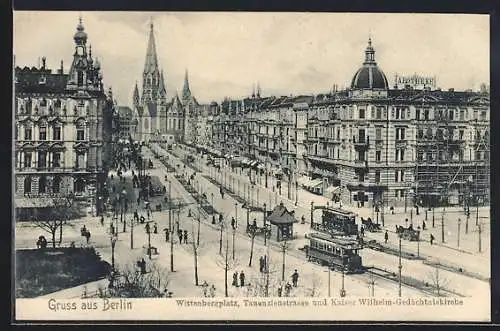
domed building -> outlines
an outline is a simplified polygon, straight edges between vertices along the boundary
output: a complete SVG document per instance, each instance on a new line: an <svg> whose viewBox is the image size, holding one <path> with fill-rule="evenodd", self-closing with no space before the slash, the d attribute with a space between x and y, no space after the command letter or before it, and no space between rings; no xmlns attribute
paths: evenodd
<svg viewBox="0 0 500 331"><path fill-rule="evenodd" d="M386 206L401 206L412 207L415 202L423 206L443 204L462 204L466 202L468 178L478 179L475 195L486 201L489 194L489 172L486 161L477 169L473 167L475 161L489 159L489 145L483 137L488 137L489 95L470 91L443 91L426 86L415 88L408 84L401 88L395 87L391 89L384 73L378 66L375 59L375 51L370 37L364 53L364 60L361 66L354 74L349 89L332 92L327 99L319 98L309 105L308 117L307 154L308 175L313 179L322 179L321 192L329 197L341 198L342 203L361 207ZM478 139L468 143L471 131ZM472 121L480 117L484 120Z"/></svg>

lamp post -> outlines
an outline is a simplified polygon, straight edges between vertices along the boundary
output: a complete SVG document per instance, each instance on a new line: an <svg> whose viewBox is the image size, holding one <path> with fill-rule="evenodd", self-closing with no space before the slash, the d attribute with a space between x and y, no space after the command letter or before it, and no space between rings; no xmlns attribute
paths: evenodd
<svg viewBox="0 0 500 331"><path fill-rule="evenodd" d="M131 249L134 249L133 236L134 223L134 219L132 217L131 222L131 232L130 241Z"/></svg>
<svg viewBox="0 0 500 331"><path fill-rule="evenodd" d="M148 236L148 256L151 261L151 231L149 223L152 221L147 221L146 224L146 232Z"/></svg>
<svg viewBox="0 0 500 331"><path fill-rule="evenodd" d="M123 190L122 189L120 199L121 201L121 220L123 223L123 232L126 232L126 222L123 218L124 211L126 213L126 206L127 201L126 197L127 193L124 187Z"/></svg>
<svg viewBox="0 0 500 331"><path fill-rule="evenodd" d="M295 181L295 206L299 205L298 204L298 181Z"/></svg>
<svg viewBox="0 0 500 331"><path fill-rule="evenodd" d="M117 237L116 233L112 233L110 236L111 245L112 257L112 269L114 272L115 268L115 254L114 256L116 241L117 241Z"/></svg>
<svg viewBox="0 0 500 331"><path fill-rule="evenodd" d="M211 196L211 202L213 214L214 214L215 210L214 205L214 195L212 191Z"/></svg>
<svg viewBox="0 0 500 331"><path fill-rule="evenodd" d="M264 235L264 245L268 244L267 243L267 239L266 226L266 222L267 206L265 202L263 205L264 208L263 213Z"/></svg>
<svg viewBox="0 0 500 331"><path fill-rule="evenodd" d="M238 209L237 208L238 204L236 202L235 204L235 228L237 228L238 224L238 212L237 214Z"/></svg>
<svg viewBox="0 0 500 331"><path fill-rule="evenodd" d="M288 245L287 241L285 241L279 246L281 246L282 254L282 281L285 281L285 262L286 250L288 249Z"/></svg>
<svg viewBox="0 0 500 331"><path fill-rule="evenodd" d="M398 267L399 271L398 290L398 296L401 297L402 293L401 294L402 286L402 260L401 262L402 256L402 252L401 247L402 249L402 236L400 233L399 238L399 249L398 260L399 262Z"/></svg>
<svg viewBox="0 0 500 331"><path fill-rule="evenodd" d="M232 259L235 260L235 237L236 229L234 228L232 232Z"/></svg>
<svg viewBox="0 0 500 331"><path fill-rule="evenodd" d="M345 285L345 265L343 265L342 268L342 278L340 294L341 297L345 297L346 296Z"/></svg>
<svg viewBox="0 0 500 331"><path fill-rule="evenodd" d="M219 244L220 242L219 250L219 254L223 255L222 254L222 245L224 224L223 221L224 223L223 217L220 221L219 225L220 229L220 237ZM222 215L221 216L222 218Z"/></svg>

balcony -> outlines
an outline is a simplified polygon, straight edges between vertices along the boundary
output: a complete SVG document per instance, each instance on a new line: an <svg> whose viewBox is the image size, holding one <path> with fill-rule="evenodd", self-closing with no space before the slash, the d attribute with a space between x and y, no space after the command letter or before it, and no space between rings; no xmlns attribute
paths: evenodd
<svg viewBox="0 0 500 331"><path fill-rule="evenodd" d="M360 150L367 150L369 147L369 136L365 141L364 137L360 137L360 139L354 139L357 138L353 136L353 142L355 149L355 150L359 151Z"/></svg>

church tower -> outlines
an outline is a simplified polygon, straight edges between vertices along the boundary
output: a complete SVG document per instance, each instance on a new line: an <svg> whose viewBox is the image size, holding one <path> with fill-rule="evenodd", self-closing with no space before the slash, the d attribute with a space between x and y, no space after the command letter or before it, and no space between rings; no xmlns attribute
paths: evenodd
<svg viewBox="0 0 500 331"><path fill-rule="evenodd" d="M156 102L158 96L158 92L160 83L160 74L159 70L155 43L154 32L154 26L152 22L150 24L150 31L145 63L143 74L142 95L142 104L144 105L152 102Z"/></svg>
<svg viewBox="0 0 500 331"><path fill-rule="evenodd" d="M188 76L188 72L186 68L185 72L185 76L183 89L182 96L182 102L185 106L191 99L191 93L189 85Z"/></svg>
<svg viewBox="0 0 500 331"><path fill-rule="evenodd" d="M140 99L138 85L136 80L135 88L134 86L133 99L133 103L134 107L136 107L140 106Z"/></svg>

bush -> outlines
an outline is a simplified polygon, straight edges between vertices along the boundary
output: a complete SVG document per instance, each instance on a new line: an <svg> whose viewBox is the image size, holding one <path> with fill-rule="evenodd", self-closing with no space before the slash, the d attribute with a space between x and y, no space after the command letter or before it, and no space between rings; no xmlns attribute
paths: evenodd
<svg viewBox="0 0 500 331"><path fill-rule="evenodd" d="M31 298L43 295L64 289L73 287L103 278L108 274L110 267L108 263L101 260L101 258L94 248L46 248L48 249L26 250L20 250L16 251L16 297L21 298Z"/></svg>

